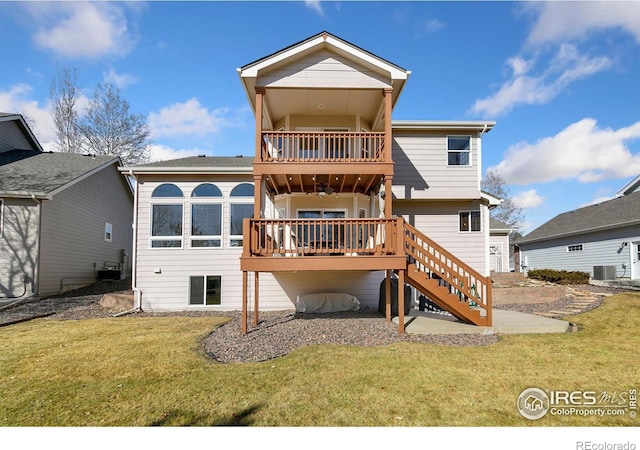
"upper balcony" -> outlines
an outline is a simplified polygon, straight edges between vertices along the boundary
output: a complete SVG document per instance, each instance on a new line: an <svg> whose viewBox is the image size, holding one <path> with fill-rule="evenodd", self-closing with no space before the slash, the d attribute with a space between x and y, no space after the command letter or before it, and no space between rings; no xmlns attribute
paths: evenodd
<svg viewBox="0 0 640 450"><path fill-rule="evenodd" d="M386 143L384 132L320 132L298 131L263 131L259 153L254 163L254 174L264 176L269 187L276 193L293 193L298 192L313 193L323 189L335 192L367 193L378 185L385 175L389 176L393 174L393 165L390 148Z"/></svg>

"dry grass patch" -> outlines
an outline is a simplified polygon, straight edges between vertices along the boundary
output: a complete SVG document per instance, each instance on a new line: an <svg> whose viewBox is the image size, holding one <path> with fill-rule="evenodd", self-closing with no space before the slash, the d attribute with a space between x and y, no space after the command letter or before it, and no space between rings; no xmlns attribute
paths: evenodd
<svg viewBox="0 0 640 450"><path fill-rule="evenodd" d="M497 344L483 347L451 347L431 344L405 343L381 347L314 345L269 362L246 364L218 364L202 352L202 339L225 319L214 317L129 317L76 321L37 320L0 329L0 425L125 426L174 425L345 426L638 426L638 419L607 417L546 416L535 423L522 418L515 407L519 392L528 387L559 390L621 391L639 387L640 375L636 359L640 338L635 331L640 314L640 294L620 294L606 300L602 307L571 319L582 327L581 331L567 334L504 336Z"/></svg>

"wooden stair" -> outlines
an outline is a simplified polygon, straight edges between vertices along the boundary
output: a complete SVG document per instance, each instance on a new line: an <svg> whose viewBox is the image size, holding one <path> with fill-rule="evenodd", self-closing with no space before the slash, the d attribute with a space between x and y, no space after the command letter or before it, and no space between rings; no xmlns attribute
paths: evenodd
<svg viewBox="0 0 640 450"><path fill-rule="evenodd" d="M405 271L405 281L414 287L439 307L465 322L479 326L492 326L491 299L491 278L482 275L412 226L405 222L403 231L404 239L404 247L407 258L407 265Z"/></svg>
<svg viewBox="0 0 640 450"><path fill-rule="evenodd" d="M409 284L422 293L430 300L442 309L448 312L459 319L472 324L480 326L488 326L486 313L482 310L476 307L471 306L470 302L461 295L457 294L451 292L451 287L442 285L441 280L429 278L428 274L420 270L416 264L408 263L405 280Z"/></svg>

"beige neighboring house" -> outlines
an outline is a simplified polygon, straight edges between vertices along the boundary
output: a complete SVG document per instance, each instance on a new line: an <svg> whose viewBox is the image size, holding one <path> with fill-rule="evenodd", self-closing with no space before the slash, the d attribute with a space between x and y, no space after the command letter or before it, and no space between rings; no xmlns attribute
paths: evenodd
<svg viewBox="0 0 640 450"><path fill-rule="evenodd" d="M0 299L55 293L94 283L98 277L111 278L126 276L131 268L133 191L127 180L117 169L122 165L117 157L48 152L44 152L21 114L0 114Z"/></svg>
<svg viewBox="0 0 640 450"><path fill-rule="evenodd" d="M491 272L510 272L510 235L517 230L505 223L490 216L490 243L489 247L490 263L490 268Z"/></svg>
<svg viewBox="0 0 640 450"><path fill-rule="evenodd" d="M119 169L136 180L135 206L134 283L137 307L151 311L219 309L241 310L245 332L250 309L255 324L261 309L294 309L310 311L381 306L389 320L393 305L407 304L403 288L394 296L391 285L410 285L413 299L422 294L462 320L479 325L491 325L490 237L489 208L500 203L498 199L480 191L482 138L496 124L483 121L392 120L392 113L411 72L325 31L236 69L255 118L255 148L244 151L249 157L195 157ZM401 320L406 308L397 307ZM403 333L404 320L399 321Z"/></svg>

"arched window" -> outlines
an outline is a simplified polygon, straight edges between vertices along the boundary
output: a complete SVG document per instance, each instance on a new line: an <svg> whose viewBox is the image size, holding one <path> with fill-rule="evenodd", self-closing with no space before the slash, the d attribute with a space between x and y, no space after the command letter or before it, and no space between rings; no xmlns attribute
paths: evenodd
<svg viewBox="0 0 640 450"><path fill-rule="evenodd" d="M242 224L244 218L251 218L253 215L254 188L253 184L247 183L243 183L234 187L230 194L229 214L230 216L230 238L229 245L232 247L238 247L242 246L243 228Z"/></svg>
<svg viewBox="0 0 640 450"><path fill-rule="evenodd" d="M153 199L151 206L152 219L151 222L151 248L178 248L182 247L183 209L182 201L183 193L179 187L170 183L165 183L156 187L152 193L152 199L161 198L162 200L157 203Z"/></svg>
<svg viewBox="0 0 640 450"><path fill-rule="evenodd" d="M152 193L152 198L162 197L167 198L165 197L183 198L183 193L179 187L173 184L169 183L165 183L156 187Z"/></svg>
<svg viewBox="0 0 640 450"><path fill-rule="evenodd" d="M191 212L191 247L196 248L200 248L221 247L222 239L222 194L220 190L216 185L209 183L204 183L199 185L192 191Z"/></svg>

